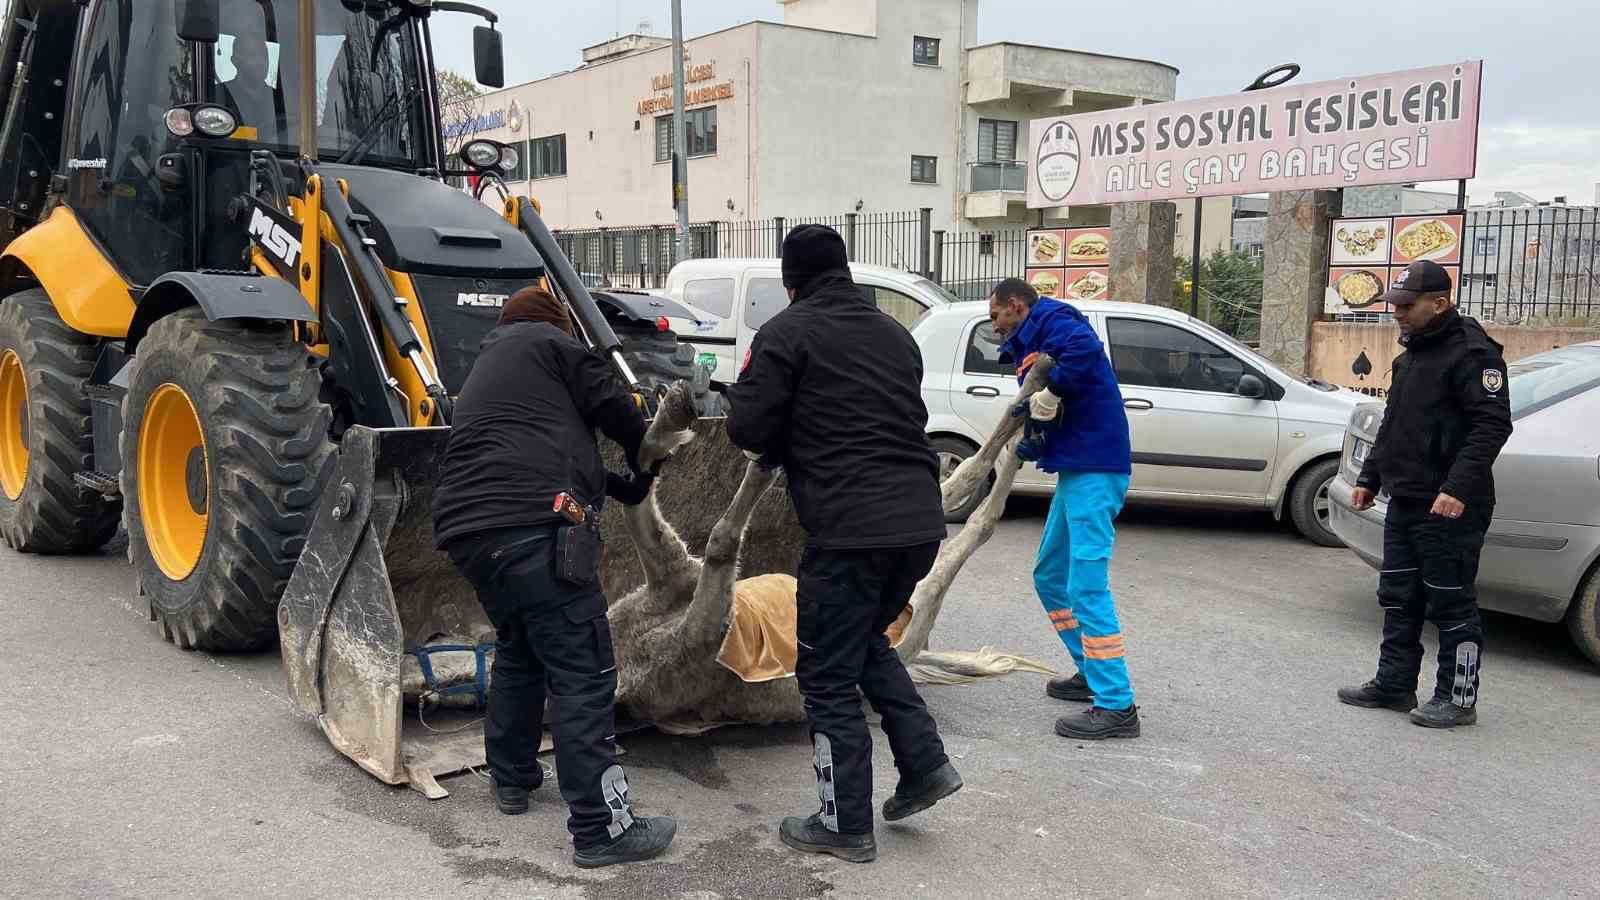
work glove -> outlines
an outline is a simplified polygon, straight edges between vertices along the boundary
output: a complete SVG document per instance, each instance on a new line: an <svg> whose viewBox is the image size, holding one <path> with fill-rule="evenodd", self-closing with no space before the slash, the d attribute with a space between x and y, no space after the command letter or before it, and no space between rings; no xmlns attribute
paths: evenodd
<svg viewBox="0 0 1600 900"><path fill-rule="evenodd" d="M606 478L606 495L629 507L641 504L648 496L655 477L648 473L631 473L624 475L608 472Z"/></svg>
<svg viewBox="0 0 1600 900"><path fill-rule="evenodd" d="M1048 390L1040 390L1032 395L1029 400L1031 418L1036 421L1043 422L1053 422L1060 412L1060 398Z"/></svg>

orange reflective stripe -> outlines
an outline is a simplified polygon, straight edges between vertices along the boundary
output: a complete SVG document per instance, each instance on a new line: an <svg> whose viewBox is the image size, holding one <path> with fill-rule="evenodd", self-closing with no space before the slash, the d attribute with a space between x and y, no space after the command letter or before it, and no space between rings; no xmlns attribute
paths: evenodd
<svg viewBox="0 0 1600 900"><path fill-rule="evenodd" d="M1017 373L1019 376L1025 373L1037 359L1040 354L1037 351L1028 355L1017 368Z"/></svg>
<svg viewBox="0 0 1600 900"><path fill-rule="evenodd" d="M1049 611L1049 616L1058 632L1078 628L1079 624L1071 609L1059 609Z"/></svg>
<svg viewBox="0 0 1600 900"><path fill-rule="evenodd" d="M1082 642L1084 654L1086 658L1101 660L1118 658L1125 655L1125 644L1121 634L1098 637L1083 637Z"/></svg>
<svg viewBox="0 0 1600 900"><path fill-rule="evenodd" d="M1078 623L1058 620L1054 623L1055 629L1059 632L1063 632L1069 630L1074 630L1078 628Z"/></svg>

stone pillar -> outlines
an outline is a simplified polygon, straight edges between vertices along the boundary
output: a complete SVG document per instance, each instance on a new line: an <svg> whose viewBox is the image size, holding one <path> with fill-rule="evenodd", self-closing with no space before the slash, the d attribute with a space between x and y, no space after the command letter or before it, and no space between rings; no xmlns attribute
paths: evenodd
<svg viewBox="0 0 1600 900"><path fill-rule="evenodd" d="M1172 295L1174 270L1173 247L1177 209L1170 201L1115 204L1111 209L1110 283L1109 298L1117 301L1168 304Z"/></svg>
<svg viewBox="0 0 1600 900"><path fill-rule="evenodd" d="M1340 215L1341 199L1337 191L1287 191L1270 194L1269 213L1265 226L1264 280L1259 352L1288 371L1302 375L1309 371L1311 323L1322 315L1327 277L1330 220Z"/></svg>

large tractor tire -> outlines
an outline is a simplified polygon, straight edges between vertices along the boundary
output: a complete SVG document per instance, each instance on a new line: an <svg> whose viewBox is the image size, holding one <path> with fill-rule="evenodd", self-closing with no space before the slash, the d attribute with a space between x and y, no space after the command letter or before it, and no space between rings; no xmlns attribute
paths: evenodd
<svg viewBox="0 0 1600 900"><path fill-rule="evenodd" d="M139 346L123 409L122 482L129 555L151 614L165 638L185 649L248 651L267 647L275 637L276 608L310 529L332 447L328 437L331 412L318 398L322 380L309 355L285 327L208 321L198 308L189 308L156 322Z"/></svg>
<svg viewBox="0 0 1600 900"><path fill-rule="evenodd" d="M79 553L97 550L115 535L120 510L117 502L76 484L75 475L93 469L93 445L89 401L85 387L96 365L97 340L74 331L61 320L43 290L29 289L0 300L0 534L8 545L22 552Z"/></svg>

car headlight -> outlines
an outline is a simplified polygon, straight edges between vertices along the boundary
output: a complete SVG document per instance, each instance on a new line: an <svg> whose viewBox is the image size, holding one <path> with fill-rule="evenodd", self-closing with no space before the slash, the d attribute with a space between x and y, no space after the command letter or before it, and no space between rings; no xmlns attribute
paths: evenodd
<svg viewBox="0 0 1600 900"><path fill-rule="evenodd" d="M495 142L486 140L475 140L464 145L460 153L461 157L469 166L480 171L494 168L500 165L503 157L503 151L510 150Z"/></svg>

